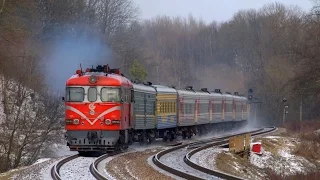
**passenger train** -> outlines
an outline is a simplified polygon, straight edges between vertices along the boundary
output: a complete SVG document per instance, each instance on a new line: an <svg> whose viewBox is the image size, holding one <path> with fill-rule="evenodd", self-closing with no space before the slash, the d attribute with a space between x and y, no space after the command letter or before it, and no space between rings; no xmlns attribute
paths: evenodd
<svg viewBox="0 0 320 180"><path fill-rule="evenodd" d="M210 93L205 87L198 91L194 90L192 86L182 89L160 85L154 85L151 83L134 83L120 73L119 69L110 69L108 65L100 66L100 65L95 68L89 68L84 72L78 69L74 75L66 81L65 112L65 125L67 144L71 151L78 151L81 153L91 151L112 151L126 148L134 142L145 142L150 143L157 138L163 138L164 141L171 141L181 135L183 139L190 138L196 134L202 134L218 127L239 124L243 124L247 122L249 111L247 98L240 96L237 92L233 95L230 93L222 94L219 88Z"/></svg>

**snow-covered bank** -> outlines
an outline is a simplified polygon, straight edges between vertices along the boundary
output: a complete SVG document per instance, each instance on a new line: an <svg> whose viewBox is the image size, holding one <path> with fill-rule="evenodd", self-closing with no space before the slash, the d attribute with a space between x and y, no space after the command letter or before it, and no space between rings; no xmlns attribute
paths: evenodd
<svg viewBox="0 0 320 180"><path fill-rule="evenodd" d="M317 161L310 161L310 158L303 156L296 151L300 148L301 142L299 138L295 138L279 135L273 135L271 136L261 137L252 139L252 142L261 142L264 150L262 155L251 153L248 158L228 152L228 149L218 148L211 148L197 153L190 159L193 161L204 167L211 169L217 169L221 171L248 179L268 179L269 175L274 174L285 176L300 174L306 174L306 173L318 170L318 166Z"/></svg>

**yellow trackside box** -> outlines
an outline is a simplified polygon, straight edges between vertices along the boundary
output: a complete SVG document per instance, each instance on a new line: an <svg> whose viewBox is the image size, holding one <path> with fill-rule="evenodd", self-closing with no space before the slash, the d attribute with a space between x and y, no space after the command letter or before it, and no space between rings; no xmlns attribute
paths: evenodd
<svg viewBox="0 0 320 180"><path fill-rule="evenodd" d="M235 136L229 138L229 151L234 153L238 153L243 152L250 149L250 145L251 135L250 133L247 134Z"/></svg>

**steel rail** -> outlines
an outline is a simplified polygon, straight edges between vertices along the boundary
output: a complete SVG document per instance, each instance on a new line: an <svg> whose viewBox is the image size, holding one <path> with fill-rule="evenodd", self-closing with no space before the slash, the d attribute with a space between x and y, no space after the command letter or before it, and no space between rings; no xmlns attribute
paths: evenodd
<svg viewBox="0 0 320 180"><path fill-rule="evenodd" d="M57 163L51 168L51 177L55 180L62 180L60 173L60 171L59 173L61 167L68 162L74 159L79 157L79 155L77 154L75 155L69 156L61 160Z"/></svg>
<svg viewBox="0 0 320 180"><path fill-rule="evenodd" d="M189 146L189 145L200 144L206 144L210 142L211 142L210 144L204 146L208 146L211 145L215 143L224 142L228 141L228 138L236 135L240 135L248 133L256 133L264 130L266 128L262 128L257 130L247 132L239 133L234 134L216 138L211 138L207 140L201 140L198 142L193 142L185 144L178 146L165 150L161 151L155 155L154 155L152 160L155 165L160 168L170 173L183 178L188 179L202 179L202 178L176 169L167 165L160 161L161 157L172 152ZM222 143L220 144L224 144L226 143ZM201 171L200 168L199 171ZM214 142L211 141L216 141Z"/></svg>
<svg viewBox="0 0 320 180"><path fill-rule="evenodd" d="M107 180L107 178L98 171L98 164L105 159L110 156L109 154L105 154L99 157L92 163L91 164L89 168L89 169L91 173L96 179L101 180Z"/></svg>
<svg viewBox="0 0 320 180"><path fill-rule="evenodd" d="M105 154L103 155L98 157L94 162L92 162L89 168L90 172L96 179L101 180L107 180L108 178L103 175L103 174L99 172L98 167L99 163L105 159L111 156L113 156L124 152L122 151L116 151L111 153Z"/></svg>

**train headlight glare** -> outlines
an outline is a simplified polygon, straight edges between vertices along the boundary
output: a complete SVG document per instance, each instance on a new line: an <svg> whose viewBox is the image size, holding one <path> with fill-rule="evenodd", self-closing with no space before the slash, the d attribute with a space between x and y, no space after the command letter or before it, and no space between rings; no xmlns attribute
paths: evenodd
<svg viewBox="0 0 320 180"><path fill-rule="evenodd" d="M105 121L106 125L110 125L111 124L111 120L110 119L106 119Z"/></svg>
<svg viewBox="0 0 320 180"><path fill-rule="evenodd" d="M74 119L73 124L79 124L79 119Z"/></svg>
<svg viewBox="0 0 320 180"><path fill-rule="evenodd" d="M90 83L96 83L97 81L97 77L93 75L92 74L89 78Z"/></svg>

